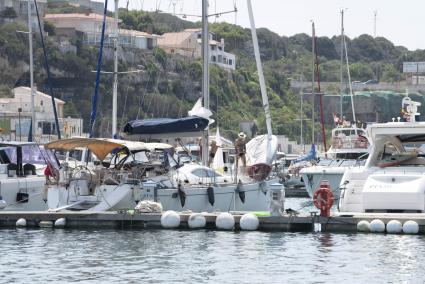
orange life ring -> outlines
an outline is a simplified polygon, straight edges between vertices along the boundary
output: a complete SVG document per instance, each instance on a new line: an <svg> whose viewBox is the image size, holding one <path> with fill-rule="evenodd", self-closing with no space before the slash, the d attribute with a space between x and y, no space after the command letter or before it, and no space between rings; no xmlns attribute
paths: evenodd
<svg viewBox="0 0 425 284"><path fill-rule="evenodd" d="M320 189L316 190L313 197L313 202L316 208L320 209L321 211L325 211L329 210L332 206L334 201L334 197L332 192L328 186L323 186L321 185Z"/></svg>

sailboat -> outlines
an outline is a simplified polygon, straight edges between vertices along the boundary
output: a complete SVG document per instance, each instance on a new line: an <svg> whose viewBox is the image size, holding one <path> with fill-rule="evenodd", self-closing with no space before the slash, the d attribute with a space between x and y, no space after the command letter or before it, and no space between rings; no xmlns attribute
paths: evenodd
<svg viewBox="0 0 425 284"><path fill-rule="evenodd" d="M253 31L253 38L259 76L266 116L268 134L256 137L247 144L247 161L248 175L241 175L235 180L232 175L226 174L208 166L208 143L209 137L208 128L212 121L209 117L213 114L209 111L209 80L208 71L209 57L207 11L207 0L202 1L202 22L203 78L202 85L203 95L202 106L196 105L187 118L179 119L159 119L136 121L131 121L124 127L124 131L127 136L135 136L136 139L181 136L190 136L202 135L202 155L203 165L195 163L189 163L172 168L165 176L150 177L142 183L143 198L161 203L164 210L174 210L178 211L189 210L201 212L224 211L259 211L268 209L268 198L267 193L269 185L277 182L278 178L268 178L270 171L270 166L277 149L276 137L271 134L271 121L264 80L262 74L261 63L259 59L258 45L254 26ZM253 25L252 9L250 16ZM216 157L221 154L216 153Z"/></svg>
<svg viewBox="0 0 425 284"><path fill-rule="evenodd" d="M304 182L307 191L310 197L313 197L314 193L319 187L322 180L328 180L334 196L338 198L340 194L340 182L345 171L350 167L363 165L368 155L369 142L366 131L363 127L357 125L356 119L348 60L343 21L344 12L342 9L341 14L341 106L341 118L334 114L334 121L336 125L331 134L331 147L326 153L326 158L320 160L312 166L301 169L300 174ZM353 117L353 123L347 122L342 115L343 85L343 69L344 49L350 93Z"/></svg>
<svg viewBox="0 0 425 284"><path fill-rule="evenodd" d="M33 50L32 15L31 6L33 6L32 1L28 0L27 4L28 14L28 33L29 41L30 77L31 115L31 124L28 142L16 141L4 141L0 142L0 210L5 211L39 211L47 209L47 192L45 186L45 177L40 173L46 166L46 159L49 159L49 154L32 141L35 137L35 101L33 69ZM42 43L44 48L43 36L41 31L39 18L38 19ZM35 8L39 17L37 3L35 2ZM56 114L54 99L52 96L53 100L54 113ZM47 60L45 57L45 63L47 68ZM56 126L59 132L58 123ZM55 119L57 123L57 115Z"/></svg>

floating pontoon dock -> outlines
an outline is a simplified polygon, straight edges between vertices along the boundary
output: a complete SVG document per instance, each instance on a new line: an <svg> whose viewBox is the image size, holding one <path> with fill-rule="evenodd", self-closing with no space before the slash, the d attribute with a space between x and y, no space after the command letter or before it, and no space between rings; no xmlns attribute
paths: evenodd
<svg viewBox="0 0 425 284"><path fill-rule="evenodd" d="M66 223L65 228L91 228L95 229L102 228L135 229L161 228L161 213L138 213L132 210L127 212L86 212L78 211L56 212L0 212L0 228L11 227L16 225L17 220L24 218L28 227L50 226L54 228L54 222L60 218L66 218ZM379 219L386 223L392 220L397 220L403 223L409 220L415 221L419 226L419 234L425 234L425 214L389 213L362 213L348 214L339 216L335 215L330 217L321 217L314 212L310 214L286 215L277 217L271 216L260 216L258 230L265 231L311 232L319 229L323 232L357 232L357 223L362 220L371 221L375 219ZM206 219L206 229L216 229L215 220L219 213L209 213L204 215ZM180 218L181 222L179 228L188 229L187 221L191 213L180 213ZM234 212L235 226L236 231L240 229L239 224L242 213Z"/></svg>

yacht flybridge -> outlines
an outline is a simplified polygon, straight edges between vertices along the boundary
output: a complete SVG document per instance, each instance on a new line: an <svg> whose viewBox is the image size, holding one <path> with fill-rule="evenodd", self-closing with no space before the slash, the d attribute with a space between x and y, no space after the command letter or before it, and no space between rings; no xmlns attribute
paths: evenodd
<svg viewBox="0 0 425 284"><path fill-rule="evenodd" d="M339 210L343 212L425 212L425 147L425 122L416 122L414 117L418 115L417 108L421 104L412 101L407 96L403 101L403 114L406 120L405 122L398 121L394 122L374 124L367 128L368 137L372 140L371 151L364 167L358 168L352 168L346 171L341 182L342 191L339 203Z"/></svg>

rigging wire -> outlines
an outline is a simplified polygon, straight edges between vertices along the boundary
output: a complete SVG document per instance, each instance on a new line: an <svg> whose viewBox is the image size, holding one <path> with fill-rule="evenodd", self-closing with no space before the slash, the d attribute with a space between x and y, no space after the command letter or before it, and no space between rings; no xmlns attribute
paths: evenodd
<svg viewBox="0 0 425 284"><path fill-rule="evenodd" d="M55 98L52 87L51 80L51 76L49 67L47 54L42 30L41 25L39 13L38 9L37 0L34 0L34 5L36 10L38 25L39 27L40 37L43 49L44 58L44 62L46 70L47 76L47 82L49 91L52 101L54 116L58 139L60 140L61 139L61 135L58 118L56 106ZM34 124L33 127L37 127Z"/></svg>
<svg viewBox="0 0 425 284"><path fill-rule="evenodd" d="M129 92L129 88L130 84L127 85L126 94L124 100L124 105L122 111L122 115L120 125L122 126L124 122L124 116L126 112L127 102L127 100Z"/></svg>
<svg viewBox="0 0 425 284"><path fill-rule="evenodd" d="M145 86L142 96L140 96L139 103L138 111L137 114L136 119L139 119L140 110L141 110L144 100L144 98L147 92L147 87L150 81L150 77L151 77L150 73L148 73L149 75L148 74L148 79L145 85Z"/></svg>

